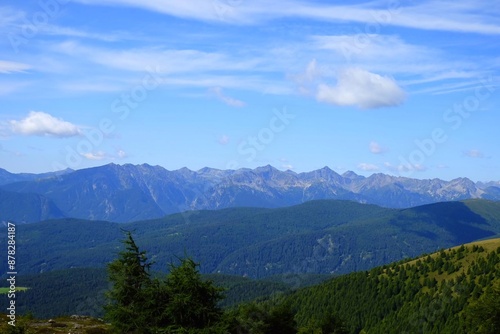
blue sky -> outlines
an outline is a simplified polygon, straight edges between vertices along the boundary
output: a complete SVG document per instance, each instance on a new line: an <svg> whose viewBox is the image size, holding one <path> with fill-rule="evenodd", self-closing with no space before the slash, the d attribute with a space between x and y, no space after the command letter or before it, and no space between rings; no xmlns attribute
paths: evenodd
<svg viewBox="0 0 500 334"><path fill-rule="evenodd" d="M110 163L146 163L172 169L186 167L196 170L206 166L220 169L254 167L270 164L280 169L301 172L328 166L340 173L351 170L359 174L385 173L424 179L438 177L447 180L464 176L477 181L500 180L499 130L500 118L500 3L484 1L331 1L193 0L188 1L144 0L42 0L38 1L2 1L0 12L0 167L13 172L44 172L67 168L78 169Z"/></svg>

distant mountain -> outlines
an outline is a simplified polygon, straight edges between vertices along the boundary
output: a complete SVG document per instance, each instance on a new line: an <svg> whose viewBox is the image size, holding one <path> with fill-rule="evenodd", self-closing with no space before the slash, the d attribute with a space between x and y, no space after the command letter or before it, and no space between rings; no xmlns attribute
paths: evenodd
<svg viewBox="0 0 500 334"><path fill-rule="evenodd" d="M55 177L69 173L74 171L70 169L66 169L61 171L55 172L43 173L39 174L25 173L14 174L9 172L4 169L0 168L0 185L3 185L16 182L29 181L33 181L37 180Z"/></svg>
<svg viewBox="0 0 500 334"><path fill-rule="evenodd" d="M76 267L103 267L115 258L121 248L122 229L133 231L136 242L158 264L154 270L165 270L165 265L177 256L189 255L199 262L203 273L220 273L258 278L284 274L322 273L327 274L340 274L369 269L379 265L477 240L500 235L500 203L483 200L470 200L463 202L445 202L405 209L390 209L350 201L320 200L284 208L233 208L209 211L195 211L171 215L160 219L123 224L73 219L52 220L34 224L19 225L16 231L18 271L25 274L45 272ZM6 239L0 239L0 248L5 247ZM1 260L2 268L6 265L6 258Z"/></svg>
<svg viewBox="0 0 500 334"><path fill-rule="evenodd" d="M48 198L42 195L27 193L19 193L11 192L0 189L0 213L2 211L1 220L6 221L15 221L21 223L31 223L49 219L61 218L66 217L57 206Z"/></svg>
<svg viewBox="0 0 500 334"><path fill-rule="evenodd" d="M350 200L393 208L403 208L438 202L480 198L500 200L500 182L475 183L465 177L447 181L437 179L422 180L378 174L365 177L349 171L341 175L326 167L311 172L297 173L290 171L280 171L269 165L255 169L221 170L208 168L192 171L186 168L170 171L158 166L142 165L110 165L74 171L66 171L55 177L53 173L38 175L13 174L0 170L0 183L5 191L42 195L51 200L61 211L64 216L85 219L125 222L162 217L164 215L188 210L215 209L244 206L273 208L293 205L320 199L335 199ZM22 220L22 217L16 217L2 210L0 219Z"/></svg>

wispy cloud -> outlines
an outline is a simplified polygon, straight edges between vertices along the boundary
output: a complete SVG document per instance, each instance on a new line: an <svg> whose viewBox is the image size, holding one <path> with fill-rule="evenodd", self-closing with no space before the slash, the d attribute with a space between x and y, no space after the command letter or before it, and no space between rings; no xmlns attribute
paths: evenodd
<svg viewBox="0 0 500 334"><path fill-rule="evenodd" d="M124 150L120 149L119 149L116 154L117 158L122 159L124 159L128 157L128 155Z"/></svg>
<svg viewBox="0 0 500 334"><path fill-rule="evenodd" d="M185 1L168 1L144 0L139 2L127 0L103 0L99 1L91 0L77 0L77 1L85 4L100 5L116 5L136 7L178 17L195 19L205 21L209 21L222 20L217 14L217 2L199 0ZM235 17L234 13L231 17ZM230 14L227 12L226 16Z"/></svg>
<svg viewBox="0 0 500 334"><path fill-rule="evenodd" d="M314 46L319 49L334 51L338 55L342 56L343 60L351 62L358 61L375 61L381 63L385 61L398 64L403 63L410 58L414 60L428 60L436 55L436 51L423 46L408 43L402 40L399 36L376 34L352 34L348 35L317 35L311 37Z"/></svg>
<svg viewBox="0 0 500 334"><path fill-rule="evenodd" d="M91 32L70 27L59 26L55 25L47 25L41 26L38 33L43 34L75 38L79 38L92 39L104 41L109 42L114 42L125 39L130 39L130 35L122 33L108 34L100 32L99 33Z"/></svg>
<svg viewBox="0 0 500 334"><path fill-rule="evenodd" d="M240 60L231 57L219 52L208 52L191 49L164 49L152 48L110 49L87 46L74 41L67 41L58 44L53 47L54 51L58 52L112 68L120 70L144 72L149 67L153 66L159 69L160 72L169 74L207 71L249 70L254 68L260 61L256 59L247 60L247 59Z"/></svg>
<svg viewBox="0 0 500 334"><path fill-rule="evenodd" d="M464 151L463 154L468 157L473 158L485 158L485 154L479 150L475 149L471 149L471 150Z"/></svg>
<svg viewBox="0 0 500 334"><path fill-rule="evenodd" d="M225 95L221 87L214 87L209 90L210 94L211 93L215 96L221 101L229 106L236 107L243 107L247 104L246 103L240 100L233 98L229 96Z"/></svg>
<svg viewBox="0 0 500 334"><path fill-rule="evenodd" d="M485 34L500 34L500 26L497 19L498 9L489 2L468 0L459 2L448 0L435 1L431 0L423 1L413 4L406 4L397 2L388 4L380 1L371 1L363 4L347 5L334 5L286 0L273 4L263 0L247 1L206 1L202 0L182 1L168 1L146 0L138 2L129 0L76 0L82 3L94 5L115 5L137 7L173 16L204 21L213 21L230 24L254 24L265 21L287 17L297 17L332 22L352 22L382 25L389 25L406 27L421 30L432 30L466 32ZM440 13L447 13L446 17Z"/></svg>
<svg viewBox="0 0 500 334"><path fill-rule="evenodd" d="M295 166L291 164L289 160L287 158L281 157L283 158L279 158L278 160L280 164L280 167L285 170L289 170L292 171L295 167Z"/></svg>
<svg viewBox="0 0 500 334"><path fill-rule="evenodd" d="M89 160L99 161L102 160L109 158L109 157L106 153L102 151L97 151L99 152L89 152L81 154L84 157Z"/></svg>
<svg viewBox="0 0 500 334"><path fill-rule="evenodd" d="M38 136L69 137L78 136L82 134L81 128L76 125L59 118L57 118L47 113L38 111L31 111L28 116L20 120L12 120L8 122L10 129L13 133L29 136L32 135Z"/></svg>
<svg viewBox="0 0 500 334"><path fill-rule="evenodd" d="M2 17L2 20L0 22L0 28L2 27L6 27L14 25L18 22L21 22L26 15L23 11L15 9L11 7L4 6L0 6L0 17Z"/></svg>
<svg viewBox="0 0 500 334"><path fill-rule="evenodd" d="M370 152L374 154L381 154L386 152L387 150L386 148L381 146L378 142L372 141L371 143L370 141L369 148Z"/></svg>
<svg viewBox="0 0 500 334"><path fill-rule="evenodd" d="M33 82L23 81L25 82L19 81L8 81L6 82L0 82L0 96L4 95L8 95L17 92L30 85Z"/></svg>
<svg viewBox="0 0 500 334"><path fill-rule="evenodd" d="M403 174L415 172L423 172L427 170L427 167L421 164L404 164L394 165L388 162L385 162L384 165L387 170L392 172L396 172L400 174Z"/></svg>
<svg viewBox="0 0 500 334"><path fill-rule="evenodd" d="M324 74L324 70L319 68L318 64L316 59L312 59L308 64L304 72L294 75L289 76L298 86L299 93L306 95L311 95L315 89L314 85Z"/></svg>
<svg viewBox="0 0 500 334"><path fill-rule="evenodd" d="M95 161L110 160L120 160L124 159L128 157L128 155L124 150L120 149L118 149L115 154L111 153L108 153L102 150L98 151L88 152L84 153L80 153L81 156L89 160Z"/></svg>
<svg viewBox="0 0 500 334"><path fill-rule="evenodd" d="M222 86L230 88L246 89L247 90L261 92L267 94L284 95L291 94L293 90L285 82L250 74L242 73L239 75L223 75L211 74L198 75L168 76L162 80L162 84L165 85L181 87L197 87L204 88L218 86Z"/></svg>
<svg viewBox="0 0 500 334"><path fill-rule="evenodd" d="M24 72L32 68L30 65L22 63L9 61L0 60L0 73Z"/></svg>
<svg viewBox="0 0 500 334"><path fill-rule="evenodd" d="M389 77L383 76L358 68L348 68L340 72L335 86L331 86L324 84L319 84L316 96L318 101L329 103L341 106L356 106L363 109L369 109L394 106L400 105L406 99L406 94L398 85L395 80Z"/></svg>
<svg viewBox="0 0 500 334"><path fill-rule="evenodd" d="M357 165L358 169L365 171L369 171L373 172L374 171L378 171L379 169L380 168L376 165L368 163L361 163Z"/></svg>

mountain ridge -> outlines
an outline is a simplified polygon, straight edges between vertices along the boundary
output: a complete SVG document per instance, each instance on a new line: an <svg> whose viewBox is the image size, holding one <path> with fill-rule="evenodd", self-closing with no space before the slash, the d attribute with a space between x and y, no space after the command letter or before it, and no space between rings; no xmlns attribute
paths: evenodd
<svg viewBox="0 0 500 334"><path fill-rule="evenodd" d="M270 165L251 169L223 170L205 167L195 171L185 168L170 171L160 166L124 164L120 165L112 163L102 166L58 173L19 175L0 170L0 189L20 194L35 194L43 196L50 200L64 216L85 219L121 222L157 218L169 214L188 210L217 209L242 206L263 207L283 207L320 199L332 199L349 200L392 208L403 208L445 201L455 201L476 198L500 200L500 182L474 182L467 178L458 178L448 181L437 179L415 179L378 173L365 177L350 171L340 174L326 166L320 169L308 172L281 171ZM8 218L0 212L0 221ZM9 214L8 219L15 219Z"/></svg>

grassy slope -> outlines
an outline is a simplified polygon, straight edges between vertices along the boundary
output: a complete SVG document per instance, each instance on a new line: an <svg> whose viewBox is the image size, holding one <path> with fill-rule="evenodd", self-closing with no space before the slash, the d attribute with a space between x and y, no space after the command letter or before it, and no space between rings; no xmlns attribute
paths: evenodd
<svg viewBox="0 0 500 334"><path fill-rule="evenodd" d="M6 287L0 287L0 294L8 294L10 290L10 288ZM16 292L22 292L27 290L29 288L25 287L17 287L16 285Z"/></svg>
<svg viewBox="0 0 500 334"><path fill-rule="evenodd" d="M493 238L457 246L428 255L428 256L435 260L444 254L451 254L459 250L464 247L470 249L471 249L475 246L484 248L484 252L474 252L465 254L462 258L452 261L457 268L455 272L449 273L443 270L442 272L437 271L431 272L427 276L430 280L434 279L439 283L456 279L462 275L466 275L469 270L480 258L484 258L486 254L496 251L500 246L500 238ZM413 266L417 264L417 261L421 261L425 260L427 256L423 256L403 264ZM426 292L429 290L424 287L422 291ZM423 276L420 280L422 284L424 280Z"/></svg>

